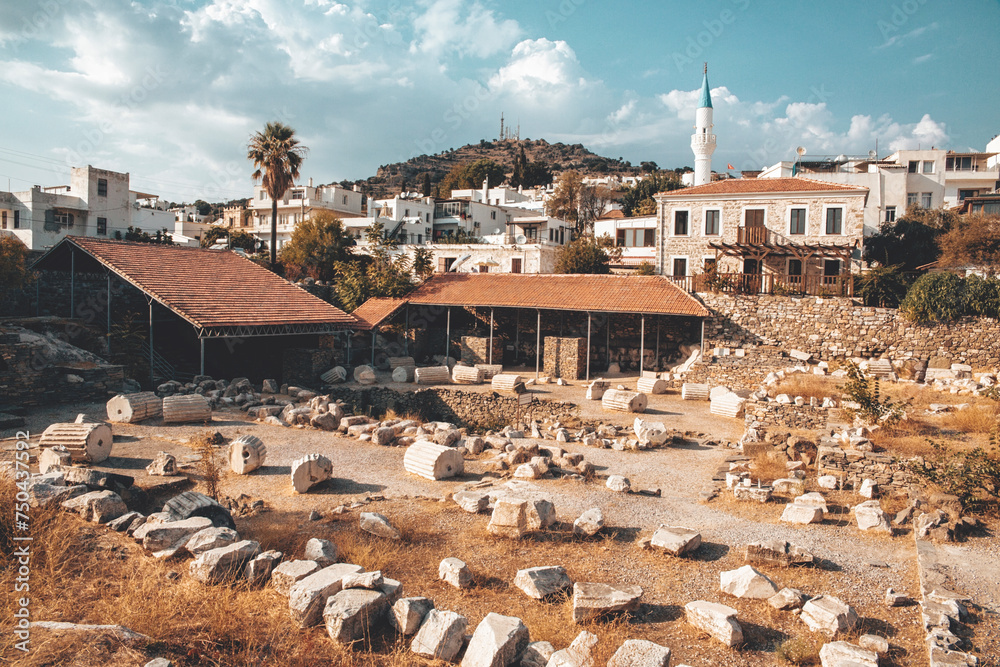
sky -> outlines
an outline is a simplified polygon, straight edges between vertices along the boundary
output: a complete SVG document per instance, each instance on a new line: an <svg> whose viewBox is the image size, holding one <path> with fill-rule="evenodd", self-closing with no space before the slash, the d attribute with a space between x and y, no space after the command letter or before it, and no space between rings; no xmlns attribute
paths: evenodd
<svg viewBox="0 0 1000 667"><path fill-rule="evenodd" d="M132 187L174 201L221 201L253 193L245 147L251 135L273 119L291 125L309 151L301 175L318 183L367 178L381 165L498 137L500 112L526 138L582 144L599 154L670 168L694 164L689 144L704 61L708 61L717 143L713 169L754 169L791 157L800 145L809 155L866 154L877 147L883 157L898 148L930 147L981 150L1000 129L1000 77L997 73L1000 4L995 0L915 0L812 2L749 0L614 2L591 0L357 0L5 0L0 7L0 190L68 183L69 167L88 165L130 173Z"/></svg>

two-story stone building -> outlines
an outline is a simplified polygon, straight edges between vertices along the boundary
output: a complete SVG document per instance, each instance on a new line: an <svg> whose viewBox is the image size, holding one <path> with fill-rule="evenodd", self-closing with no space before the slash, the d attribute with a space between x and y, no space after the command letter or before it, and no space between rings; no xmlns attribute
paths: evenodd
<svg viewBox="0 0 1000 667"><path fill-rule="evenodd" d="M706 279L715 281L710 287L729 291L825 294L852 294L852 275L859 270L864 232L863 221L868 189L801 178L775 178L771 179L729 179L657 194L656 271L675 278L689 289L704 289Z"/></svg>

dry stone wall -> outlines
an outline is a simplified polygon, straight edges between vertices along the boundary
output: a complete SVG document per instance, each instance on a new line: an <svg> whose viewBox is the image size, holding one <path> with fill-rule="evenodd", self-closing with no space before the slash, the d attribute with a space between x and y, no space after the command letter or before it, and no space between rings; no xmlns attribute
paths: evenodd
<svg viewBox="0 0 1000 667"><path fill-rule="evenodd" d="M894 487L903 491L917 481L904 463L887 454L844 449L837 447L823 446L818 449L817 460L817 475L833 475L856 487L866 478L874 480L880 487Z"/></svg>
<svg viewBox="0 0 1000 667"><path fill-rule="evenodd" d="M498 335L493 335L493 353L490 357L490 337L461 336L461 360L468 365L496 363L501 363L503 356L503 347L504 343Z"/></svg>
<svg viewBox="0 0 1000 667"><path fill-rule="evenodd" d="M746 426L751 426L756 422L758 427L766 430L780 428L814 430L821 430L827 428L831 410L820 406L785 404L770 402L748 402L744 404L744 418Z"/></svg>
<svg viewBox="0 0 1000 667"><path fill-rule="evenodd" d="M856 306L851 299L841 298L758 296L735 296L707 293L697 294L713 314L705 322L705 347L756 348L763 346L779 346L784 350L795 348L810 353L821 359L852 357L887 357L893 359L916 358L926 360L938 357L980 368L988 368L1000 364L1000 321L986 318L965 318L950 324L919 325L908 321L895 309Z"/></svg>
<svg viewBox="0 0 1000 667"><path fill-rule="evenodd" d="M568 379L580 379L585 377L587 360L586 338L550 337L544 338L544 374L554 377Z"/></svg>

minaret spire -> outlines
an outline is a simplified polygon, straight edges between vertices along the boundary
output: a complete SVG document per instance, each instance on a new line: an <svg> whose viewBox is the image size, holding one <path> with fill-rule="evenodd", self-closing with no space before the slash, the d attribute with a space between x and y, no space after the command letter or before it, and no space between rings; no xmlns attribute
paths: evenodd
<svg viewBox="0 0 1000 667"><path fill-rule="evenodd" d="M712 134L713 124L713 109L707 75L707 61L703 69L703 80L700 97L699 105L696 111L696 119L695 132L692 136L691 144L695 159L694 185L701 185L711 182L711 157L716 147L716 136Z"/></svg>

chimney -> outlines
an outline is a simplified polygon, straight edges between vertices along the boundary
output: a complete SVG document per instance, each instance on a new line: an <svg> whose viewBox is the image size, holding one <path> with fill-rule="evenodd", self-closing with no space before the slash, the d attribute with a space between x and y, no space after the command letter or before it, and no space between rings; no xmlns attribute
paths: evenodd
<svg viewBox="0 0 1000 667"><path fill-rule="evenodd" d="M482 189L482 203L488 203L488 194L489 190L488 183L488 178L484 179Z"/></svg>
<svg viewBox="0 0 1000 667"><path fill-rule="evenodd" d="M308 180L308 187L312 188L313 186L313 179L311 176Z"/></svg>

